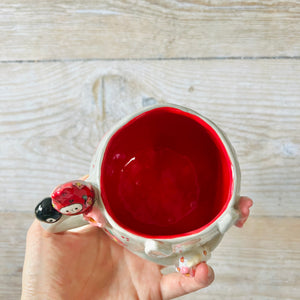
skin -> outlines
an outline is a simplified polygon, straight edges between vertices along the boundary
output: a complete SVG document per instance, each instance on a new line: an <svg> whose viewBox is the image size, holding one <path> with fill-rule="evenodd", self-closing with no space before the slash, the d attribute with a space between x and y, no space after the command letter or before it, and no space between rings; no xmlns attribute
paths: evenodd
<svg viewBox="0 0 300 300"><path fill-rule="evenodd" d="M81 299L153 299L157 300L164 299L171 299L206 287L211 284L214 279L214 273L211 267L204 263L198 264L194 278L177 273L162 275L161 271L162 267L153 263L140 258L114 242L99 228L92 226L87 226L76 232L50 233L42 229L39 222L35 220L28 231L22 285L22 300L33 299ZM246 197L241 197L238 207L242 215L235 225L242 227L249 214L249 209L253 204L252 200Z"/></svg>

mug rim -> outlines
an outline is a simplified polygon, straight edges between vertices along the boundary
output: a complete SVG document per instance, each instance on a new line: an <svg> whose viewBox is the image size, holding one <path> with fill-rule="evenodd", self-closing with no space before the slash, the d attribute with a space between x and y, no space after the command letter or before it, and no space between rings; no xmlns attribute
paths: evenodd
<svg viewBox="0 0 300 300"><path fill-rule="evenodd" d="M103 215L111 226L126 235L136 238L145 239L152 239L164 241L172 240L173 241L185 239L188 237L192 238L196 236L203 235L215 228L219 221L226 215L231 213L231 209L234 205L239 194L240 184L240 169L236 154L233 147L224 132L212 121L192 109L179 105L167 103L168 104L156 104L141 109L117 122L102 138L98 146L92 163L90 175L87 181L92 181L97 188L99 193L98 195L100 204L103 209ZM222 144L230 161L231 173L232 173L231 188L231 196L219 212L211 221L204 225L191 231L172 235L153 235L141 233L130 228L126 228L119 224L110 214L104 204L101 194L101 172L104 155L108 144L110 140L118 130L130 121L146 112L157 109L158 108L174 108L193 115L199 118L203 121L216 133Z"/></svg>

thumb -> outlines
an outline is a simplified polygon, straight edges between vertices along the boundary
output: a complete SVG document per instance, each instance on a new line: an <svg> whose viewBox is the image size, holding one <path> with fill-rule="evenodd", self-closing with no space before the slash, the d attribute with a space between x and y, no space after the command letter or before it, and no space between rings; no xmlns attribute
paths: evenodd
<svg viewBox="0 0 300 300"><path fill-rule="evenodd" d="M198 290L206 287L212 283L214 279L214 273L213 269L204 262L202 262L197 266L196 271L194 277L188 277L180 273L175 273L163 275L161 281L161 289L162 299L170 299L184 295Z"/></svg>

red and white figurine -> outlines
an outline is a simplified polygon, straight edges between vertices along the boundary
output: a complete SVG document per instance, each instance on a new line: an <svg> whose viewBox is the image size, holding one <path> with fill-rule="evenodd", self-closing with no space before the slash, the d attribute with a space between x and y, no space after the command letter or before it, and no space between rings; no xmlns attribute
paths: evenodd
<svg viewBox="0 0 300 300"><path fill-rule="evenodd" d="M84 219L93 225L99 227L103 227L105 222L104 218L100 210L94 205L95 201L95 193L93 188L91 184L86 182L82 180L75 180L62 184L55 188L51 195L53 207L62 214L70 216L82 214Z"/></svg>
<svg viewBox="0 0 300 300"><path fill-rule="evenodd" d="M82 180L74 180L58 186L54 190L51 195L53 207L58 211L63 214L68 215L76 215L84 213L88 213L92 208L95 201L95 193L93 189L91 184L86 182Z"/></svg>

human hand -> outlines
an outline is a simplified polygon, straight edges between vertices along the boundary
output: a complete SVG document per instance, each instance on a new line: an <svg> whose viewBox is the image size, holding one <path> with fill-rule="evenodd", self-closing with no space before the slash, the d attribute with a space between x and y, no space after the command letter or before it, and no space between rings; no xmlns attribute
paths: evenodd
<svg viewBox="0 0 300 300"><path fill-rule="evenodd" d="M36 219L28 231L27 237L25 261L23 270L22 295L22 300L31 299L81 299L169 299L190 293L197 290L208 286L214 280L214 273L211 267L204 263L198 264L194 278L177 273L161 275L162 266L143 259L133 254L113 241L99 228L89 225L76 232L69 231L55 234L44 231ZM249 209L252 205L252 200L246 197L241 197L238 207L242 215L236 224L240 228L245 222L249 214Z"/></svg>

